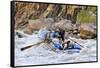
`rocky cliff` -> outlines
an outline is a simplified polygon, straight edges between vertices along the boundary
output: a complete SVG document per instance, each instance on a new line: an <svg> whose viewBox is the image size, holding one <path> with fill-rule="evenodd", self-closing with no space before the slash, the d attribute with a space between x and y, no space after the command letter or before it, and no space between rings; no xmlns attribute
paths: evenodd
<svg viewBox="0 0 100 68"><path fill-rule="evenodd" d="M87 36L91 36L95 37L93 36L96 35L96 28L95 31L87 30L83 29L87 26L82 27L80 26L84 24L81 23L96 23L96 7L94 6L89 6L69 5L55 4L39 3L31 3L15 2L15 6L14 4L15 10L14 9L15 15L15 28L16 30L21 29L25 30L25 32L31 34L34 30L38 30L44 27L58 27L64 29L66 31L67 31L71 30L76 29L80 31L79 34L80 32L80 37L83 37L81 38L86 37L87 39ZM81 24L77 26L76 23ZM90 38L92 37L88 37Z"/></svg>

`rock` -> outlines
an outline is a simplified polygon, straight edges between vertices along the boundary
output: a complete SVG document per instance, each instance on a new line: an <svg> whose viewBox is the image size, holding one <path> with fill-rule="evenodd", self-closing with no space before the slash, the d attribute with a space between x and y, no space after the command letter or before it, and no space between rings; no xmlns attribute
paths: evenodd
<svg viewBox="0 0 100 68"><path fill-rule="evenodd" d="M71 21L69 20L63 19L65 20L62 20L54 24L54 27L60 28L66 31L73 30L73 27Z"/></svg>
<svg viewBox="0 0 100 68"><path fill-rule="evenodd" d="M27 24L28 20L27 14L28 15L25 11L20 17L17 18L17 15L18 15L18 17L20 14L19 15L17 14L16 16L15 19L16 23L15 24L15 28L18 29L22 27L26 24Z"/></svg>
<svg viewBox="0 0 100 68"><path fill-rule="evenodd" d="M28 35L23 32L24 31L19 30L15 30L15 35L19 38L27 37Z"/></svg>
<svg viewBox="0 0 100 68"><path fill-rule="evenodd" d="M78 29L75 29L73 32L73 34L77 35L79 33Z"/></svg>
<svg viewBox="0 0 100 68"><path fill-rule="evenodd" d="M51 18L44 18L46 19L41 19L33 20L29 20L28 23L27 27L25 31L25 33L31 34L34 30L40 30L42 28L47 27L51 27L52 23L53 25L54 20Z"/></svg>
<svg viewBox="0 0 100 68"><path fill-rule="evenodd" d="M96 37L96 25L95 25L92 23L88 24L82 24L80 27L80 37L83 39L91 39Z"/></svg>

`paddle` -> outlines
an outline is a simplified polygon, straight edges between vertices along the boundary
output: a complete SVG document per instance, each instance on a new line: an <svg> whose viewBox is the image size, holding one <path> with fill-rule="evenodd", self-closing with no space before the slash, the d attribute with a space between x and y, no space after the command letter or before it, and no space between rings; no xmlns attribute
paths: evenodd
<svg viewBox="0 0 100 68"><path fill-rule="evenodd" d="M41 41L43 42L38 42L38 43L31 45L21 48L21 51L23 51L36 45L39 46L39 44L43 43L44 42L48 44L46 45L51 44L46 42L47 41ZM53 49L49 46L47 47L53 51L56 51ZM51 41L50 40L50 42L51 42Z"/></svg>
<svg viewBox="0 0 100 68"><path fill-rule="evenodd" d="M39 46L39 44L44 43L50 43L52 41L48 40L44 40L44 41L39 42L35 44L29 45L25 47L21 48L21 51L23 51L36 45Z"/></svg>
<svg viewBox="0 0 100 68"><path fill-rule="evenodd" d="M74 39L69 38L70 40L76 43L82 47L83 48L85 47L73 40Z"/></svg>
<svg viewBox="0 0 100 68"><path fill-rule="evenodd" d="M23 51L36 45L38 45L44 42L44 41L40 42L39 42L35 44L31 45L21 48L21 51Z"/></svg>

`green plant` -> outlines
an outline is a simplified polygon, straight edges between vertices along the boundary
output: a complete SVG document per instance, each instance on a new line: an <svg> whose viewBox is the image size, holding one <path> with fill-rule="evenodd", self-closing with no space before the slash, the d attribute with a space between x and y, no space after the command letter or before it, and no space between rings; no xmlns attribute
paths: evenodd
<svg viewBox="0 0 100 68"><path fill-rule="evenodd" d="M96 17L95 13L96 11L94 7L92 8L89 7L86 11L86 9L83 9L78 13L77 17L77 21L79 21L81 23L95 23L96 21Z"/></svg>

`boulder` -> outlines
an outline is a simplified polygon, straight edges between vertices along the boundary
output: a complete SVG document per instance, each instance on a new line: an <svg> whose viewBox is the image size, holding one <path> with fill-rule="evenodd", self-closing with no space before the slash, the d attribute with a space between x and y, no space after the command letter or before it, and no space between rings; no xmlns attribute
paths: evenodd
<svg viewBox="0 0 100 68"><path fill-rule="evenodd" d="M31 34L34 30L40 30L42 28L47 27L51 27L52 23L53 25L54 20L51 18L44 18L46 19L41 19L33 20L29 20L28 23L27 27L25 31L25 33Z"/></svg>
<svg viewBox="0 0 100 68"><path fill-rule="evenodd" d="M97 33L96 32L96 25L92 24L94 23L90 23L88 24L83 24L81 25L79 31L80 29L80 34L79 34L82 39L89 39L96 38Z"/></svg>
<svg viewBox="0 0 100 68"><path fill-rule="evenodd" d="M17 36L19 38L27 37L29 35L25 34L22 30L15 30L15 36Z"/></svg>
<svg viewBox="0 0 100 68"><path fill-rule="evenodd" d="M54 27L60 28L66 31L73 30L73 26L70 20L69 20L63 19L65 20L62 20L54 24Z"/></svg>

